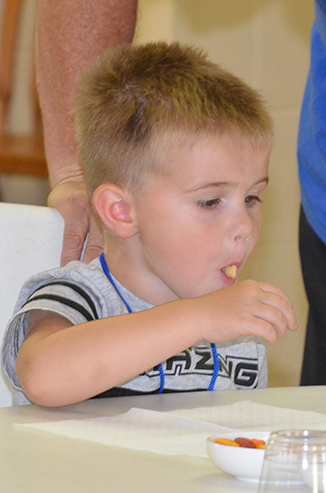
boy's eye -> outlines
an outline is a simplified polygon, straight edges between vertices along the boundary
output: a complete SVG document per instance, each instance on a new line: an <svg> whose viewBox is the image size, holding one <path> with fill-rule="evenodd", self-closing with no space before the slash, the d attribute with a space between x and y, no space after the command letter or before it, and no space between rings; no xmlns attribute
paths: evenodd
<svg viewBox="0 0 326 493"><path fill-rule="evenodd" d="M219 198L213 198L215 199L204 200L198 201L197 204L200 207L207 209L212 209L216 207L221 201Z"/></svg>
<svg viewBox="0 0 326 493"><path fill-rule="evenodd" d="M248 205L252 205L256 202L262 203L261 202L261 198L260 200L259 196L255 195L248 195L245 199L246 204Z"/></svg>

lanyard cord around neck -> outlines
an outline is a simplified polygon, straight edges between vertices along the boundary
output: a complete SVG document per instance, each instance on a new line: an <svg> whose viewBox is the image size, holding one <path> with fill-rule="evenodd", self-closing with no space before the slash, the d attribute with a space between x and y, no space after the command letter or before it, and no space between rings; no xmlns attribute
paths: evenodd
<svg viewBox="0 0 326 493"><path fill-rule="evenodd" d="M115 290L125 305L129 313L133 313L132 309L128 303L124 298L118 288L118 287L109 270L103 253L102 253L99 258L103 270ZM212 391L214 388L216 380L218 376L219 370L219 361L217 352L215 344L211 344L212 353L213 357L213 362L214 366L213 373L210 383L206 391ZM160 387L158 393L162 395L164 388L165 378L164 370L161 363L157 365L159 371L160 377Z"/></svg>

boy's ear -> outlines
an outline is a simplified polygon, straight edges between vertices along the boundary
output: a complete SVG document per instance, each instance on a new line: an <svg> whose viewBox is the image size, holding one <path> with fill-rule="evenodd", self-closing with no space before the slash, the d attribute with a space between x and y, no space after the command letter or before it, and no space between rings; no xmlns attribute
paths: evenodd
<svg viewBox="0 0 326 493"><path fill-rule="evenodd" d="M131 209L132 207L132 201L130 195L124 190L118 186L108 183L99 186L95 191L93 197L93 204L102 222L108 229L119 237L125 239L132 238L138 231L137 226L134 221Z"/></svg>

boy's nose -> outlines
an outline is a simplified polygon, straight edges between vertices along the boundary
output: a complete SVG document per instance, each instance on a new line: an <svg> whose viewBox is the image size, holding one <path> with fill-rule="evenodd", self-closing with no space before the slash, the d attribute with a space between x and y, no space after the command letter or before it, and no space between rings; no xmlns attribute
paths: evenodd
<svg viewBox="0 0 326 493"><path fill-rule="evenodd" d="M253 224L252 220L247 211L242 212L244 213L238 215L235 219L233 232L232 236L232 240L237 243L241 241L245 242L249 240L253 235Z"/></svg>
<svg viewBox="0 0 326 493"><path fill-rule="evenodd" d="M250 234L245 237L244 237L240 235L236 235L235 237L235 241L239 241L239 240L243 239L244 242L248 241L253 235L253 232L250 233Z"/></svg>

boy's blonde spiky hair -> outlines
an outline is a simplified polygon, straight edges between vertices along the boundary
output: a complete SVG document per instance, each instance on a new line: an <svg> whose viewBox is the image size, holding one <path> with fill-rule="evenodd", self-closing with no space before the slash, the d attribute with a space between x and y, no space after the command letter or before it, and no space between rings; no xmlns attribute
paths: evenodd
<svg viewBox="0 0 326 493"><path fill-rule="evenodd" d="M155 167L152 149L163 134L179 131L189 134L189 140L193 142L194 134L217 133L232 133L250 138L253 142L271 140L273 132L271 119L264 106L258 93L238 78L210 61L201 50L177 43L158 42L137 46L119 46L106 51L81 77L75 107L77 138L81 161L90 195L101 183L110 182L134 190L139 187L143 175Z"/></svg>

